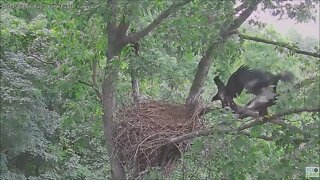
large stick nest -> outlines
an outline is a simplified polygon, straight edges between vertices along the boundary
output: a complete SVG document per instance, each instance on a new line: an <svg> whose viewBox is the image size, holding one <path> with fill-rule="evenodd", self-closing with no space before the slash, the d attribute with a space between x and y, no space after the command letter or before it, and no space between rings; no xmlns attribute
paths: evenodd
<svg viewBox="0 0 320 180"><path fill-rule="evenodd" d="M202 127L202 123L200 123L195 111L191 106L171 104L163 102L153 101L142 103L138 106L132 106L122 109L117 116L117 129L115 133L116 151L126 169L132 172L137 173L144 171L148 167L160 166L165 168L170 166L173 161L180 157L182 151L187 148L187 142L176 144L168 144L168 139L198 130Z"/></svg>

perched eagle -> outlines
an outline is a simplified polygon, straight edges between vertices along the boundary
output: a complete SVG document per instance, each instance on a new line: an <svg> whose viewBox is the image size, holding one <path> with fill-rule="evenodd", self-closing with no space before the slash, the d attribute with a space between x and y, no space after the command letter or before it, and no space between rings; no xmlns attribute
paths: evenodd
<svg viewBox="0 0 320 180"><path fill-rule="evenodd" d="M251 69L247 66L241 66L238 70L231 75L227 83L226 88L226 93L232 98L234 98L240 95L243 90L244 89L245 89L250 93L257 95L262 94L261 90L266 87L273 86L274 90L276 90L276 87L279 81L280 80L285 81L284 82L293 80L294 76L291 72L285 71L276 75L273 75L272 73L265 71L255 69Z"/></svg>
<svg viewBox="0 0 320 180"><path fill-rule="evenodd" d="M221 100L222 107L229 106L235 111L236 106L233 101L233 98L238 97L242 92L245 88L249 93L256 95L256 97L246 105L247 108L259 110L260 114L265 114L266 108L274 104L274 102L276 91L276 87L279 81L280 80L285 81L289 81L293 80L294 76L291 72L285 71L281 73L275 75L269 72L256 69L252 69L247 66L242 66L234 72L230 77L225 87L223 83L217 76L214 80L218 87L218 92L212 99L212 101Z"/></svg>
<svg viewBox="0 0 320 180"><path fill-rule="evenodd" d="M245 107L245 109L250 110L258 111L260 117L268 114L268 112L267 108L275 104L277 97L277 96L274 91L275 90L270 87L264 87L260 89L260 94L256 95L256 97L250 101L249 101Z"/></svg>

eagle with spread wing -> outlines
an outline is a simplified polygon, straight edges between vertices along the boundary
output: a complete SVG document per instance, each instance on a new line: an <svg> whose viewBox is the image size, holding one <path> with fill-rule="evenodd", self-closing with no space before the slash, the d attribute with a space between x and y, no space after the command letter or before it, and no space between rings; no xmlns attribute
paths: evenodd
<svg viewBox="0 0 320 180"><path fill-rule="evenodd" d="M225 87L223 83L218 76L214 78L214 82L218 85L218 92L212 99L212 101L220 100L222 104L222 107L229 106L235 111L236 106L232 99L238 97L245 88L249 94L250 93L256 95L256 97L246 105L247 108L259 110L259 114L266 115L266 108L274 104L275 99L276 95L276 87L280 79L285 82L294 80L294 76L291 72L285 71L281 73L275 75L267 71L260 70L256 69L252 69L247 66L241 66L231 75L227 82Z"/></svg>

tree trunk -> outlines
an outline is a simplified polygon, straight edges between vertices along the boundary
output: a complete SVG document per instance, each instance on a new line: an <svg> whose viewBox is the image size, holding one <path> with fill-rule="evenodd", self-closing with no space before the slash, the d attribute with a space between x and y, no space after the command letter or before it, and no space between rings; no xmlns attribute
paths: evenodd
<svg viewBox="0 0 320 180"><path fill-rule="evenodd" d="M213 49L218 43L216 42L211 45L208 48L205 54L201 59L198 66L197 71L197 72L194 79L188 96L186 100L186 104L190 105L193 104L193 105L197 104L200 100L200 96L203 90L203 87L209 71L210 67L212 63L211 56Z"/></svg>
<svg viewBox="0 0 320 180"><path fill-rule="evenodd" d="M131 64L130 70L131 80L132 90L132 94L134 102L135 105L139 105L140 103L140 98L139 87L138 72L136 68L135 68L133 64Z"/></svg>
<svg viewBox="0 0 320 180"><path fill-rule="evenodd" d="M147 26L139 32L127 36L126 34L130 23L126 21L125 16L123 16L119 25L117 25L117 21L118 5L116 0L108 0L108 5L110 17L102 16L107 23L108 46L107 49L107 66L105 74L106 76L103 83L102 92L102 100L103 108L104 116L103 114L104 133L106 140L108 153L110 158L111 172L112 179L119 180L126 179L126 175L118 157L117 152L114 152L115 148L115 144L113 140L114 118L115 110L114 112L115 104L115 95L116 81L118 77L118 68L114 68L112 61L115 56L119 54L123 47L129 43L135 43L148 34L154 29L167 17L171 14L175 12L181 7L192 1L188 0L177 3L173 3L168 9L164 11Z"/></svg>
<svg viewBox="0 0 320 180"><path fill-rule="evenodd" d="M119 60L114 57L121 51L122 47L116 43L112 40L116 40L114 35L111 31L108 35L109 35L109 39L107 53L107 67L105 72L106 76L103 83L102 90L102 102L104 115L103 116L104 133L107 145L107 150L110 158L111 174L112 179L117 180L122 180L126 179L126 175L124 169L121 164L118 156L118 152L115 151L115 144L113 140L114 134L114 125L115 103L115 93L116 83L118 76L118 67L113 67L112 61Z"/></svg>
<svg viewBox="0 0 320 180"><path fill-rule="evenodd" d="M236 31L241 25L252 13L257 6L261 1L262 0L253 0L248 6L239 16L235 17L233 23L231 23L227 30L221 29L218 36L217 41L212 43L208 48L206 52L202 58L201 59L199 63L196 75L194 79L188 96L186 100L186 104L191 105L196 105L200 100L200 96L202 92L205 81L211 65L212 64L211 57L212 51L216 48L221 44L225 42L228 37L229 36L236 32Z"/></svg>
<svg viewBox="0 0 320 180"><path fill-rule="evenodd" d="M102 96L103 110L104 114L103 116L104 134L106 139L107 145L107 150L109 155L111 168L111 175L112 179L117 180L119 180L126 179L126 175L122 166L120 163L117 153L117 152L113 151L115 150L115 144L113 140L114 131L114 124L113 126L114 119L115 97L114 99L115 91L115 82L117 78L117 72L116 70L112 70L108 76L104 81L103 86Z"/></svg>

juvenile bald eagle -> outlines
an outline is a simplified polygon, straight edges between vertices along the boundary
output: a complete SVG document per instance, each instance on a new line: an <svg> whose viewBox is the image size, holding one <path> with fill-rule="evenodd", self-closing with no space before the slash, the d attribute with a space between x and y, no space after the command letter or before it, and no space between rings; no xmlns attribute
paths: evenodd
<svg viewBox="0 0 320 180"><path fill-rule="evenodd" d="M272 73L265 71L255 69L251 69L247 66L241 66L236 72L231 75L227 83L226 88L227 94L233 98L234 98L240 95L243 90L244 89L245 89L250 93L257 95L262 94L261 89L266 87L273 86L275 91L277 85L279 81L280 80L285 81L284 82L293 80L294 76L291 72L285 71L276 75L273 75Z"/></svg>
<svg viewBox="0 0 320 180"><path fill-rule="evenodd" d="M276 87L279 81L279 80L286 81L284 82L293 80L294 76L291 72L285 71L276 75L269 72L256 69L252 69L247 66L242 66L232 74L228 80L228 81L225 87L223 83L217 76L214 80L218 87L218 92L212 99L212 101L221 100L222 106L230 106L234 111L236 107L234 104L233 99L239 96L245 88L249 93L256 95L256 98L250 102L246 107L259 110L261 109L261 114L265 114L266 108L274 104L274 100L276 92ZM271 87L274 89L270 90L270 88ZM273 93L275 95L269 95ZM265 108L259 108L263 106ZM266 100L261 101L265 98Z"/></svg>

